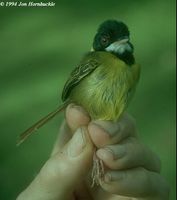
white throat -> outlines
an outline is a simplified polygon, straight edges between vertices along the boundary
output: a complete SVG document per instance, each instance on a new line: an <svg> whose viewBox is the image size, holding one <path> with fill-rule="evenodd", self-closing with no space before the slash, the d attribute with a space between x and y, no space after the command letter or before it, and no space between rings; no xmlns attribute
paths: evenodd
<svg viewBox="0 0 177 200"><path fill-rule="evenodd" d="M122 54L126 51L127 51L131 52L132 50L132 48L128 42L127 44L128 40L129 39L124 39L120 41L117 41L111 44L106 48L104 49L108 52L112 52L120 54Z"/></svg>

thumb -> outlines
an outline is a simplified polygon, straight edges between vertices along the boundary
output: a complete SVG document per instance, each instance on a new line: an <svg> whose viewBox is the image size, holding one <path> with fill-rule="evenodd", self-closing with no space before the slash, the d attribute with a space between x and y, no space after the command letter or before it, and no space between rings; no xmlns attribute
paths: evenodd
<svg viewBox="0 0 177 200"><path fill-rule="evenodd" d="M86 127L82 127L77 129L70 141L67 143L63 149L63 151L59 153L63 164L62 163L59 171L60 171L63 177L63 178L67 179L65 183L69 186L75 185L83 180L87 174L92 164L94 147L89 135Z"/></svg>
<svg viewBox="0 0 177 200"><path fill-rule="evenodd" d="M63 147L62 151L57 153L48 160L41 170L37 177L35 181L37 185L35 191L44 193L37 196L41 196L46 200L53 199L60 199L58 200L68 199L72 194L79 184L86 176L92 164L93 152L94 148L91 140L89 137L88 132L86 127L82 127L77 129L73 136L67 144ZM32 195L37 192L31 191Z"/></svg>

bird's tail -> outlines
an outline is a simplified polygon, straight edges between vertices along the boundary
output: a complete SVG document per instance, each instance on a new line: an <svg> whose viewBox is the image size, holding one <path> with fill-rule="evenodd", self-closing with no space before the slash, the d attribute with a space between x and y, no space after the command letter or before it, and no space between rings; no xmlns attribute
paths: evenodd
<svg viewBox="0 0 177 200"><path fill-rule="evenodd" d="M20 134L19 138L17 142L17 146L18 146L26 140L30 135L36 131L41 127L47 123L47 122L53 118L59 113L65 109L68 104L68 102L65 102L55 110L51 112L41 119L34 124L21 134Z"/></svg>

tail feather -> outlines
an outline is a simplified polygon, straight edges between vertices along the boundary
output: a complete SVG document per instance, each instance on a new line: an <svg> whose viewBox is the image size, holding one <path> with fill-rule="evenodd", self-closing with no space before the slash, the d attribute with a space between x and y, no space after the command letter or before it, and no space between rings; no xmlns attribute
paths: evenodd
<svg viewBox="0 0 177 200"><path fill-rule="evenodd" d="M68 104L69 103L64 103L55 110L51 112L37 122L30 127L20 135L18 140L17 142L17 146L18 146L26 140L30 135L36 131L50 120L56 116L58 114L65 109Z"/></svg>

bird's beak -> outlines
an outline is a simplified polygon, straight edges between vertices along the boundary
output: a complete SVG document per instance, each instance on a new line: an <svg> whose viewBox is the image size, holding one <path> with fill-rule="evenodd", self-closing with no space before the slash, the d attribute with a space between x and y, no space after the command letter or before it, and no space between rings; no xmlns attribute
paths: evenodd
<svg viewBox="0 0 177 200"><path fill-rule="evenodd" d="M118 45L127 43L129 40L128 38L124 38L126 39L122 39L117 41L112 44L115 44L117 46Z"/></svg>
<svg viewBox="0 0 177 200"><path fill-rule="evenodd" d="M106 48L104 49L109 52L113 52L121 54L125 52L125 50L130 51L131 53L132 49L128 42L129 42L129 38L127 37L125 38L123 38L116 41L111 44Z"/></svg>
<svg viewBox="0 0 177 200"><path fill-rule="evenodd" d="M123 36L125 37L118 38L118 40L113 43L112 44L117 47L121 45L126 44L128 41L129 43L129 37L127 36Z"/></svg>

